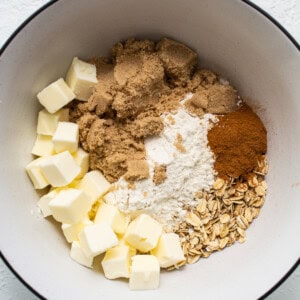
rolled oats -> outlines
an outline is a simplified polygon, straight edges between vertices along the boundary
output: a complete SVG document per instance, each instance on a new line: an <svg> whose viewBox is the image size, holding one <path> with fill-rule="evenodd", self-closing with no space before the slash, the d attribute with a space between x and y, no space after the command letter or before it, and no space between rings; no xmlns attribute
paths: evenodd
<svg viewBox="0 0 300 300"><path fill-rule="evenodd" d="M224 224L229 222L230 220L230 215L225 213L226 214L221 215L220 218L220 223Z"/></svg>
<svg viewBox="0 0 300 300"><path fill-rule="evenodd" d="M233 179L229 182L225 182L223 179L217 178L212 188L209 192L199 191L196 196L198 203L195 208L187 208L189 211L184 222L175 226L173 231L179 234L186 261L170 268L179 268L187 263L190 264L197 262L200 258L205 258L209 257L211 253L221 250L234 244L235 242L244 243L246 239L246 230L252 222L260 213L260 209L264 203L266 194L267 186L264 179L267 169L267 163L265 158L260 164L257 169L247 180L239 179Z"/></svg>
<svg viewBox="0 0 300 300"><path fill-rule="evenodd" d="M224 186L225 182L223 179L219 178L217 178L217 179L213 185L213 187L215 190L219 190L220 189Z"/></svg>
<svg viewBox="0 0 300 300"><path fill-rule="evenodd" d="M200 214L204 214L206 210L207 204L207 203L206 199L203 198L199 200L199 203L196 209Z"/></svg>

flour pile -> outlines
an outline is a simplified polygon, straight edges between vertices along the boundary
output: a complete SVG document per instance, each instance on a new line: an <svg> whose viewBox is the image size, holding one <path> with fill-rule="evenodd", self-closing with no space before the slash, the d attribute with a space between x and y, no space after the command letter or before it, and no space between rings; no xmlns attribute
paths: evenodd
<svg viewBox="0 0 300 300"><path fill-rule="evenodd" d="M121 178L115 184L116 189L105 196L106 202L118 206L120 210L134 215L144 212L152 216L164 225L165 230L171 230L172 226L182 220L186 214L186 206L195 206L198 201L194 200L194 196L197 191L204 190L209 190L214 181L214 160L213 155L207 144L207 133L210 128L212 122L216 122L216 117L210 114L205 114L202 119L192 116L181 107L175 115L168 113L163 116L164 122L164 129L159 136L145 139L147 158L150 170L150 178L136 182L134 187L128 187L128 182ZM166 166L166 178L164 182L158 185L153 184L154 169L156 165L162 165ZM176 145L176 141L179 135L182 140L182 144L184 151L180 151Z"/></svg>

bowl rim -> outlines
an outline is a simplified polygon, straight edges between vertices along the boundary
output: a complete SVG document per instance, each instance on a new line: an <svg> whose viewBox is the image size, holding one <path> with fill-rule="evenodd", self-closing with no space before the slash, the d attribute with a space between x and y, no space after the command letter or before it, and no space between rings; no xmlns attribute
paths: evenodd
<svg viewBox="0 0 300 300"><path fill-rule="evenodd" d="M48 8L61 0L51 0L43 5L37 10L35 11L28 17L18 26L4 43L0 50L0 59L3 54L10 44L23 29L36 17ZM249 7L255 10L260 14L266 18L281 31L296 48L300 52L300 45L297 41L283 25L267 12L259 6L249 0L238 0L244 3ZM4 263L8 268L21 283L36 296L41 299L47 299L43 296L26 281L14 268L9 262L0 249L0 257ZM270 295L284 283L297 268L300 264L300 257L281 278L278 282L274 284L271 288L258 298L258 300L264 299Z"/></svg>

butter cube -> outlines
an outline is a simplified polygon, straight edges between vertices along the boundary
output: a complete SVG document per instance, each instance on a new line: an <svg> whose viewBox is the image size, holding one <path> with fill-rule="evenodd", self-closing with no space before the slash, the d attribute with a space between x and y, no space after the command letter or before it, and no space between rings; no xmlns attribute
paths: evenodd
<svg viewBox="0 0 300 300"><path fill-rule="evenodd" d="M53 154L54 154L54 146L52 140L52 136L38 134L34 145L31 152L33 155L40 156L49 156Z"/></svg>
<svg viewBox="0 0 300 300"><path fill-rule="evenodd" d="M60 191L59 193L54 199L49 202L49 207L51 211L54 218L58 221L63 223L72 224L76 223L83 219L87 214L91 207L91 203L90 199L83 191L70 188Z"/></svg>
<svg viewBox="0 0 300 300"><path fill-rule="evenodd" d="M152 255L137 255L132 257L131 273L129 281L129 286L131 290L144 290L157 289L159 285L160 268L159 263L156 257Z"/></svg>
<svg viewBox="0 0 300 300"><path fill-rule="evenodd" d="M79 240L78 236L79 234L84 228L85 227L93 224L94 223L87 218L86 219L77 223L73 224L62 224L61 228L66 239L69 243L72 243L73 241L77 241Z"/></svg>
<svg viewBox="0 0 300 300"><path fill-rule="evenodd" d="M177 234L173 233L164 233L166 234L162 234L161 238L160 238L157 246L155 249L151 250L151 254L152 254L157 257L161 268L167 268L176 264L177 264L185 259L182 248L181 247L179 237Z"/></svg>
<svg viewBox="0 0 300 300"><path fill-rule="evenodd" d="M83 190L84 191L91 197L92 201L93 202L94 202L104 194L107 192L110 187L110 184L105 178L100 171L95 170L89 172L85 174L78 186L78 188Z"/></svg>
<svg viewBox="0 0 300 300"><path fill-rule="evenodd" d="M126 218L125 214L120 212L118 208L115 206L103 203L100 207L99 207L94 220L95 223L106 222L111 226L115 233L120 234L124 234L126 230L127 226Z"/></svg>
<svg viewBox="0 0 300 300"><path fill-rule="evenodd" d="M136 254L136 250L128 246L123 245L119 246L119 245L107 250L107 251L103 259L101 265L102 263L103 270L106 278L111 279L119 278L123 277L124 278L128 278L130 277L130 273L131 257L135 255Z"/></svg>
<svg viewBox="0 0 300 300"><path fill-rule="evenodd" d="M69 120L69 109L62 109L53 114L49 113L46 109L44 109L39 112L38 116L37 133L39 134L46 135L50 135L52 136L56 130L59 121L60 122L64 122L62 121L68 122Z"/></svg>
<svg viewBox="0 0 300 300"><path fill-rule="evenodd" d="M80 179L77 179L77 177L66 187L78 189L78 186L80 182Z"/></svg>
<svg viewBox="0 0 300 300"><path fill-rule="evenodd" d="M41 197L37 204L41 211L44 217L48 217L48 216L52 215L52 213L49 207L49 205L50 201L54 199L58 194L58 191L54 190L53 190Z"/></svg>
<svg viewBox="0 0 300 300"><path fill-rule="evenodd" d="M125 241L124 236L118 236L119 238L118 246L130 246L130 248L135 249L133 248Z"/></svg>
<svg viewBox="0 0 300 300"><path fill-rule="evenodd" d="M81 148L77 148L79 149L73 154L73 157L77 165L79 165L81 169L80 173L78 174L76 178L79 179L83 177L88 171L89 167L89 154Z"/></svg>
<svg viewBox="0 0 300 300"><path fill-rule="evenodd" d="M75 57L73 60L66 77L66 81L75 94L78 100L87 101L91 95L94 87L97 83L96 65L91 64L87 63Z"/></svg>
<svg viewBox="0 0 300 300"><path fill-rule="evenodd" d="M155 220L149 216L145 214L141 214L141 215L131 222L128 227L124 237L125 241L135 248L141 252L145 253L155 248L162 233L162 226Z"/></svg>
<svg viewBox="0 0 300 300"><path fill-rule="evenodd" d="M71 154L67 151L51 156L47 157L40 163L40 167L43 174L46 179L52 186L57 187L61 187L67 185L72 182L75 178L80 172L80 167L76 163L74 159Z"/></svg>
<svg viewBox="0 0 300 300"><path fill-rule="evenodd" d="M77 124L69 122L59 122L56 130L53 136L53 142L56 153L59 153L64 151L68 151L72 153L76 152L78 148L79 134L79 128Z"/></svg>
<svg viewBox="0 0 300 300"><path fill-rule="evenodd" d="M71 250L70 255L73 260L82 265L87 267L92 268L93 261L93 257L89 256L86 256L80 246L80 243L76 241L74 241L71 246Z"/></svg>
<svg viewBox="0 0 300 300"><path fill-rule="evenodd" d="M52 83L45 88L40 92L36 95L40 103L46 108L49 113L54 113L70 102L74 99L75 99L75 95L73 92L62 78L61 78L56 81Z"/></svg>
<svg viewBox="0 0 300 300"><path fill-rule="evenodd" d="M81 247L86 255L94 257L117 245L118 241L117 237L111 228L108 224L103 222L98 224L91 225L84 228L79 235L79 239Z"/></svg>
<svg viewBox="0 0 300 300"><path fill-rule="evenodd" d="M45 159L48 159L45 157L41 157L34 160L27 165L25 169L26 169L27 173L33 184L35 189L42 189L49 185L49 183L45 176L44 175L41 170L41 163L44 162Z"/></svg>
<svg viewBox="0 0 300 300"><path fill-rule="evenodd" d="M74 186L71 186L72 182L70 185L68 185L60 187L51 187L49 191L53 191L57 192L57 194L61 191L69 188Z"/></svg>

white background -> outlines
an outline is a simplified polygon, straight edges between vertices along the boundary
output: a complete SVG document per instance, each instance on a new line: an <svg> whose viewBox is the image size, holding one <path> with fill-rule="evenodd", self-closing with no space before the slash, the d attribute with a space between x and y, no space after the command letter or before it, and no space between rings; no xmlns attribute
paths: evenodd
<svg viewBox="0 0 300 300"><path fill-rule="evenodd" d="M46 0L0 0L0 47L17 27L32 13L48 1ZM280 22L294 37L300 44L300 0L253 0L253 2L260 6ZM2 261L0 261L0 300L20 299L33 300L37 299L27 288L22 285L14 275L10 272ZM288 279L285 283L270 296L269 295L268 300L279 300L284 299L293 300L300 299L300 268L298 268ZM46 271L45 274L41 274L41 276L46 276Z"/></svg>

